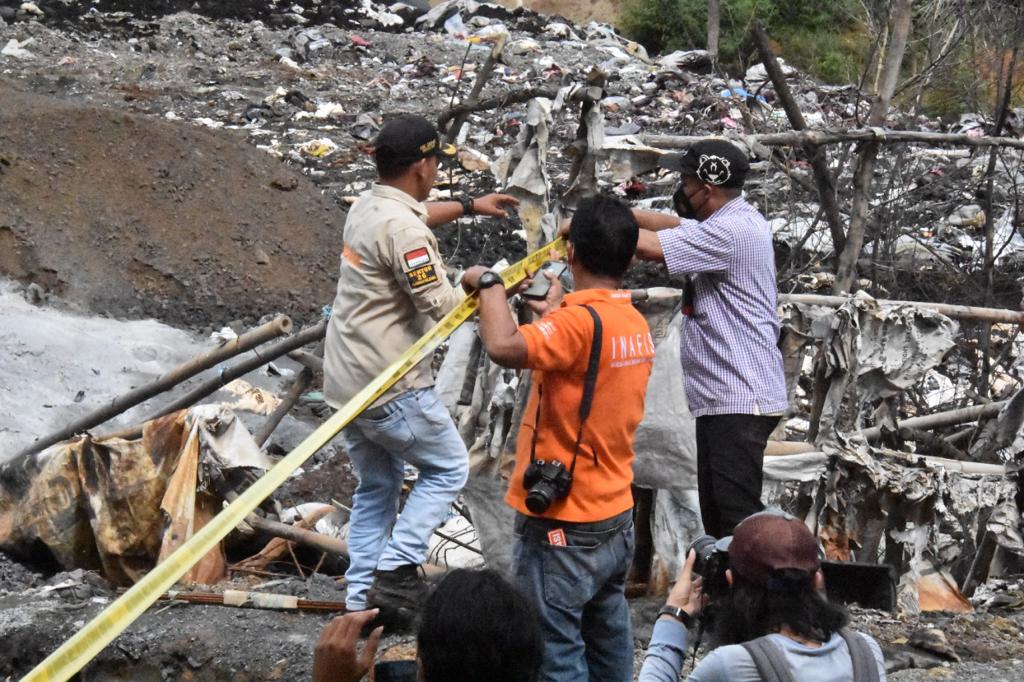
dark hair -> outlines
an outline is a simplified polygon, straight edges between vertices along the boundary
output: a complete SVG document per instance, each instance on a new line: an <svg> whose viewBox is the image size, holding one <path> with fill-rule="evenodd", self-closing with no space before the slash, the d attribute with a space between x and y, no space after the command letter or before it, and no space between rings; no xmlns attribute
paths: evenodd
<svg viewBox="0 0 1024 682"><path fill-rule="evenodd" d="M581 201L572 219L567 240L573 244L575 256L587 271L602 276L621 278L630 264L636 249L639 233L638 225L629 207L620 200L604 195L595 195Z"/></svg>
<svg viewBox="0 0 1024 682"><path fill-rule="evenodd" d="M422 621L418 635L418 652L426 682L472 681L491 682L533 682L538 678L543 652L543 643L538 616L531 603L499 574L490 569L478 570L457 569L448 574L437 586L424 605Z"/></svg>
<svg viewBox="0 0 1024 682"><path fill-rule="evenodd" d="M377 154L375 159L378 177L382 180L393 180L404 174L409 167L416 163L422 159L411 159L407 157L394 157Z"/></svg>
<svg viewBox="0 0 1024 682"><path fill-rule="evenodd" d="M795 572L801 575L780 575L782 579L797 587L788 591L771 590L747 580L734 571L731 589L713 604L713 623L715 645L739 644L778 631L783 625L799 636L824 642L850 621L847 612L840 606L830 602L813 586L813 580L807 580L805 572L784 569L775 573Z"/></svg>

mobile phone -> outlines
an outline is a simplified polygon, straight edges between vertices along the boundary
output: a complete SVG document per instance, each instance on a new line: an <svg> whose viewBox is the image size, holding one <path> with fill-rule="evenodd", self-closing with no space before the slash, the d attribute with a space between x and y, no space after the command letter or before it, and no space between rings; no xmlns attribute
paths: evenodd
<svg viewBox="0 0 1024 682"><path fill-rule="evenodd" d="M547 295L552 281L543 273L551 273L557 278L561 277L566 271L568 267L566 263L561 261L546 261L534 275L531 285L521 293L522 297L538 300L543 300Z"/></svg>

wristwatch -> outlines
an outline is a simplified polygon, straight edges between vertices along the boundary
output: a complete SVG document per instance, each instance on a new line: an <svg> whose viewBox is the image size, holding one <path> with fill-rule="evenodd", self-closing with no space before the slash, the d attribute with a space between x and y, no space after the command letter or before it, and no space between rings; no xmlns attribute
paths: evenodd
<svg viewBox="0 0 1024 682"><path fill-rule="evenodd" d="M693 618L681 608L665 604L658 612L658 617L665 615L671 616L683 624L689 630L693 625Z"/></svg>
<svg viewBox="0 0 1024 682"><path fill-rule="evenodd" d="M463 197L459 200L462 207L463 215L466 216L470 216L475 214L473 206L474 199L470 197Z"/></svg>
<svg viewBox="0 0 1024 682"><path fill-rule="evenodd" d="M481 275L478 281L478 290L482 290L497 285L502 285L504 288L504 283L502 277L496 272L489 270Z"/></svg>

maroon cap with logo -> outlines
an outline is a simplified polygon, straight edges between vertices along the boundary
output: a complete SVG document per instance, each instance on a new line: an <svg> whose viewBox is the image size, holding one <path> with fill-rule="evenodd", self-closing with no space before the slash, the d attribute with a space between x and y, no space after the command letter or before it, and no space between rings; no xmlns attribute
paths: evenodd
<svg viewBox="0 0 1024 682"><path fill-rule="evenodd" d="M780 510L770 510L751 515L738 524L728 545L729 563L732 570L750 581L763 587L785 589L787 582L792 586L792 581L778 581L776 572L782 569L793 569L805 572L810 581L821 565L821 555L818 542L804 523L795 517Z"/></svg>

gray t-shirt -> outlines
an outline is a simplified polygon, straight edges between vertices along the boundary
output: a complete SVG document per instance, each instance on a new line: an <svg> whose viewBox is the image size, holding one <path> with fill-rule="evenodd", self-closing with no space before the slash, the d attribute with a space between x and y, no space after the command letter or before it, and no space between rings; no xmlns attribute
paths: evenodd
<svg viewBox="0 0 1024 682"><path fill-rule="evenodd" d="M818 647L806 646L780 634L772 634L770 638L784 650L794 680L813 682L853 682L852 662L847 644L838 633ZM677 682L686 655L688 632L682 624L670 619L659 619L656 624L638 682ZM686 678L687 682L761 682L754 660L740 644L718 647L701 660L691 675ZM876 660L881 682L886 680L884 657L877 642L870 636L858 632L867 642Z"/></svg>

